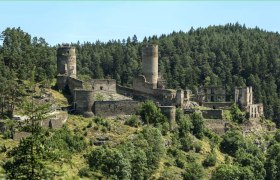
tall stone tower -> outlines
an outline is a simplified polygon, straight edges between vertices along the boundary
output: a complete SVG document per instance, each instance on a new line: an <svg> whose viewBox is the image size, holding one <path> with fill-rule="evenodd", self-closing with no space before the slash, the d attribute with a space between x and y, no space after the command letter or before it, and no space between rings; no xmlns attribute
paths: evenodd
<svg viewBox="0 0 280 180"><path fill-rule="evenodd" d="M73 47L68 44L64 44L58 48L57 51L57 74L60 75L67 75L65 76L76 78L76 60L75 47Z"/></svg>
<svg viewBox="0 0 280 180"><path fill-rule="evenodd" d="M145 45L143 46L142 47L142 70L147 82L151 83L153 85L153 89L155 89L157 88L158 74L158 45Z"/></svg>

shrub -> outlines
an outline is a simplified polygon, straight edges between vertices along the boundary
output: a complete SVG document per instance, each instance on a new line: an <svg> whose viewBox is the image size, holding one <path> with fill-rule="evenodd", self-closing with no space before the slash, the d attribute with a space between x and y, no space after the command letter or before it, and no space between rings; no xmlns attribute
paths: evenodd
<svg viewBox="0 0 280 180"><path fill-rule="evenodd" d="M206 159L203 161L203 165L204 167L215 166L217 159L216 154L212 152L211 153L207 155Z"/></svg>
<svg viewBox="0 0 280 180"><path fill-rule="evenodd" d="M167 121L166 117L162 114L159 108L155 105L153 101L149 100L148 100L141 106L140 113L141 118L143 122L147 124L151 124L162 123Z"/></svg>
<svg viewBox="0 0 280 180"><path fill-rule="evenodd" d="M192 130L194 135L198 138L202 138L203 137L204 127L204 121L202 116L200 115L202 114L194 113L190 116L193 126Z"/></svg>
<svg viewBox="0 0 280 180"><path fill-rule="evenodd" d="M125 121L125 124L131 126L132 127L136 127L136 128L140 126L141 126L142 123L138 116L134 115L133 115Z"/></svg>
<svg viewBox="0 0 280 180"><path fill-rule="evenodd" d="M199 153L201 151L202 145L199 141L195 141L197 142L194 142L193 146L195 150L196 153Z"/></svg>
<svg viewBox="0 0 280 180"><path fill-rule="evenodd" d="M186 167L186 171L182 174L184 179L185 180L199 180L203 178L204 174L203 167L200 165L196 163L192 163L190 164Z"/></svg>

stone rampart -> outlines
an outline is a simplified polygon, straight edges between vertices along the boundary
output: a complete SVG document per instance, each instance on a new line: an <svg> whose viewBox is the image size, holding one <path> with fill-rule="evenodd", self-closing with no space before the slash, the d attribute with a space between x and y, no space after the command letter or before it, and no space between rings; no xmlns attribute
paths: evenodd
<svg viewBox="0 0 280 180"><path fill-rule="evenodd" d="M216 109L226 109L230 108L230 106L234 103L232 102L204 102L203 101L202 106L211 108Z"/></svg>
<svg viewBox="0 0 280 180"><path fill-rule="evenodd" d="M112 79L91 79L93 80L89 80L88 83L91 84L92 88L93 91L96 92L108 92L115 93L116 91L116 80Z"/></svg>
<svg viewBox="0 0 280 180"><path fill-rule="evenodd" d="M228 129L229 128L228 125L229 127L228 123L223 120L219 119L208 119L203 122L205 122L205 126L213 131L218 134L221 135L225 134L225 133Z"/></svg>
<svg viewBox="0 0 280 180"><path fill-rule="evenodd" d="M70 77L68 77L68 86L71 94L74 95L74 90L77 89L83 89L84 87L84 82L78 79Z"/></svg>
<svg viewBox="0 0 280 180"><path fill-rule="evenodd" d="M173 130L176 123L176 107L174 106L159 106L160 109L163 115L164 115L168 118L169 122L170 131L171 130Z"/></svg>
<svg viewBox="0 0 280 180"><path fill-rule="evenodd" d="M105 117L121 115L131 115L136 113L139 108L141 104L141 102L129 100L126 100L122 101L95 101L93 108L93 110L94 114L98 116Z"/></svg>
<svg viewBox="0 0 280 180"><path fill-rule="evenodd" d="M116 88L116 92L119 94L126 96L133 97L133 89L131 88L119 85L117 85Z"/></svg>
<svg viewBox="0 0 280 180"><path fill-rule="evenodd" d="M210 110L201 110L203 118L208 119L222 119L223 117L223 110L217 109L214 109Z"/></svg>

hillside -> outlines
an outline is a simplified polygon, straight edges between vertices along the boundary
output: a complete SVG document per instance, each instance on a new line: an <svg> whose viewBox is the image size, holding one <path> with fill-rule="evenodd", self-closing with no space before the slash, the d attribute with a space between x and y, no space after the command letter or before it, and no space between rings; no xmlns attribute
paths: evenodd
<svg viewBox="0 0 280 180"><path fill-rule="evenodd" d="M275 131L269 133L263 129L242 137L243 124L239 124L229 119L228 122L232 123L232 128L223 136L219 136L205 127L205 121L198 115L194 115L186 116L178 112L176 120L178 126L172 131L168 131L168 126L164 123L156 123L152 125L143 124L145 121L138 116L122 117L117 117L105 119L99 117L87 118L77 115L70 115L67 121L62 129L47 129L43 131L47 138L44 144L47 147L51 147L55 153L51 159L46 159L46 167L50 167L57 172L55 179L89 179L101 177L123 179L137 179L140 177L145 177L149 179L187 179L191 178L206 179L211 179L212 175L220 176L222 172L217 172L220 168L227 172L232 170L227 168L233 166L238 169L238 172L232 172L234 176L241 177L250 173L255 173L257 164L261 171L261 173L253 177L263 179L266 168L265 163L269 163L269 151L261 151L264 149L270 148L278 144L278 135L274 138ZM14 147L18 145L18 141L14 141L8 138L3 134L0 141L0 158L2 163L6 162L8 153ZM62 94L51 89L45 90L52 93L55 102L65 107L67 100ZM248 158L254 154L257 160L246 164L241 158ZM254 174L249 174L247 178L252 178ZM249 170L243 169L247 167L253 168ZM113 169L101 168L107 166ZM256 145L255 139L260 140ZM1 168L2 177L4 172Z"/></svg>
<svg viewBox="0 0 280 180"><path fill-rule="evenodd" d="M71 43L76 48L78 77L80 82L94 78L107 79L114 78L118 85L131 87L134 76L141 74L141 46L147 44L157 44L159 59L159 81L176 94L176 89L191 90L195 95L202 86L214 86L225 87L226 101L231 102L231 106L222 110L218 118L203 119L202 110L216 110L216 106L202 107L195 103L193 111L185 112L178 109L174 115L174 126L170 127L169 120L157 106L155 101L144 101L134 115L120 115L106 118L97 116L86 118L73 113L72 98L66 88L59 89L54 79L56 75L56 47L50 47L43 38L33 38L19 28L8 28L0 34L4 40L0 50L0 132L0 179L5 176L11 179L21 179L33 177L61 179L253 179L280 179L280 167L278 162L280 158L280 130L274 128L279 126L280 119L280 70L280 37L278 33L268 32L256 28L250 29L237 23L223 26L210 26L206 28L191 29L187 32L174 32L168 35L148 37L140 43L135 36L122 41ZM261 116L251 118L250 113L241 110L234 102L236 87L244 87L253 86L253 98L250 102L263 103L265 117ZM97 94L95 101L122 99L132 99L127 97L111 93ZM68 121L48 121L48 114L60 119L54 112L62 113ZM27 137L19 141L14 137L15 131L28 132ZM88 88L94 90L104 90L103 85L94 88L94 83L88 83ZM87 110L92 111L92 104L88 103L86 98L79 99L89 106ZM21 121L11 119L18 114ZM68 91L72 90L67 83Z"/></svg>

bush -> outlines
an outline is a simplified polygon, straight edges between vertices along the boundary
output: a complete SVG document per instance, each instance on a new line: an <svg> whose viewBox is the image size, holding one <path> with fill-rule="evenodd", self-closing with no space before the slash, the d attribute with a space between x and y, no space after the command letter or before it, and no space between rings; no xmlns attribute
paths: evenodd
<svg viewBox="0 0 280 180"><path fill-rule="evenodd" d="M194 142L193 146L195 150L196 153L199 153L201 151L202 145L199 141L195 141L197 142Z"/></svg>
<svg viewBox="0 0 280 180"><path fill-rule="evenodd" d="M202 114L194 113L190 116L193 126L192 130L194 135L198 138L202 138L203 137L204 127L204 121L202 116L200 115Z"/></svg>
<svg viewBox="0 0 280 180"><path fill-rule="evenodd" d="M125 121L125 125L128 125L132 127L136 127L136 128L140 126L141 126L142 122L139 118L138 116L134 115L133 115Z"/></svg>
<svg viewBox="0 0 280 180"><path fill-rule="evenodd" d="M204 160L202 164L203 164L204 168L205 167L215 166L217 160L216 155L215 153L211 152L211 153L207 155L206 159Z"/></svg>
<svg viewBox="0 0 280 180"><path fill-rule="evenodd" d="M238 149L242 148L246 148L246 142L243 136L240 132L236 130L231 130L233 131L229 131L224 135L223 139L220 144L220 148L223 153L226 153L232 156L234 156Z"/></svg>
<svg viewBox="0 0 280 180"><path fill-rule="evenodd" d="M194 145L193 142L193 138L192 140L191 136L186 136L188 137L182 138L180 139L181 147L181 149L185 151L186 152L187 152L193 149Z"/></svg>
<svg viewBox="0 0 280 180"><path fill-rule="evenodd" d="M184 179L185 180L199 180L203 178L204 177L204 173L203 168L202 166L196 163L192 163L190 164L186 167L186 171L182 174Z"/></svg>
<svg viewBox="0 0 280 180"><path fill-rule="evenodd" d="M141 106L140 113L141 118L144 123L148 124L152 124L163 123L167 121L167 119L161 112L159 108L155 105L153 101L149 100L148 100Z"/></svg>
<svg viewBox="0 0 280 180"><path fill-rule="evenodd" d="M235 165L229 165L225 164L223 165L219 165L221 166L217 167L215 171L213 172L212 177L211 179L214 180L234 180L241 179L242 172L241 171L239 167Z"/></svg>

